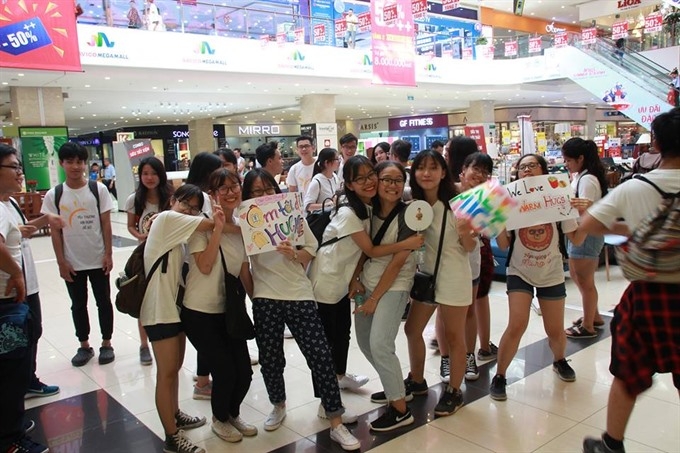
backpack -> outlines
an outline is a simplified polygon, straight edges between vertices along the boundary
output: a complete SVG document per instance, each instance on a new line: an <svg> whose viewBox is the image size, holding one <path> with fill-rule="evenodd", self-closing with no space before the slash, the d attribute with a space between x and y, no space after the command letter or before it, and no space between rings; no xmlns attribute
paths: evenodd
<svg viewBox="0 0 680 453"><path fill-rule="evenodd" d="M96 200L97 210L98 216L100 213L100 202L98 189L97 182L92 180L88 180L88 186L90 190L94 196ZM55 188L54 202L57 210L57 214L60 215L60 209L59 204L63 194L63 183L59 183Z"/></svg>
<svg viewBox="0 0 680 453"><path fill-rule="evenodd" d="M332 201L331 197L322 201L322 208L311 212L306 215L306 220L311 232L314 234L318 242L318 248L336 242L343 238L334 238L324 243L323 242L323 235L326 228L329 224L331 220L332 209L326 211L325 206L328 201Z"/></svg>
<svg viewBox="0 0 680 453"><path fill-rule="evenodd" d="M679 284L680 278L680 192L674 194L664 192L655 184L643 176L638 175L634 177L649 184L662 196L662 200L658 207L638 225L632 235L627 242L616 248L616 257L626 279L630 281L643 281Z"/></svg>
<svg viewBox="0 0 680 453"><path fill-rule="evenodd" d="M128 259L125 265L124 274L115 279L115 284L118 290L115 301L116 308L119 312L127 314L135 318L139 318L141 309L148 283L158 266L162 264L161 272L166 274L168 263L169 251L162 255L152 266L149 272L145 274L144 263L144 253L146 241L137 246Z"/></svg>

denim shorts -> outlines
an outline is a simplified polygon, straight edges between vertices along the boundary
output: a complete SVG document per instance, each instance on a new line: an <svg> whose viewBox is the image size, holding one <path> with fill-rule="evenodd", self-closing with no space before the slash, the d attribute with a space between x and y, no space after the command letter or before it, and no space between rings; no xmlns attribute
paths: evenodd
<svg viewBox="0 0 680 453"><path fill-rule="evenodd" d="M578 259L598 259L604 246L604 236L594 236L588 235L585 240L581 245L577 246L569 242L568 247L568 252L569 258Z"/></svg>
<svg viewBox="0 0 680 453"><path fill-rule="evenodd" d="M549 300L558 300L566 298L566 288L564 282L553 286L537 288L533 286L519 277L514 275L508 275L506 280L507 284L507 293L516 292L523 292L534 296L534 289L535 291L535 295L538 299Z"/></svg>
<svg viewBox="0 0 680 453"><path fill-rule="evenodd" d="M169 324L159 324L144 326L144 328L150 341L153 342L175 337L184 331L181 323L171 323Z"/></svg>

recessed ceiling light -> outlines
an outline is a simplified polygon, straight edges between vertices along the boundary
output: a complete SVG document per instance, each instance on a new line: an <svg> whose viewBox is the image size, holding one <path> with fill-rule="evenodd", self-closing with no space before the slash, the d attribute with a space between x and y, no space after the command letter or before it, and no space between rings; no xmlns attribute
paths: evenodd
<svg viewBox="0 0 680 453"><path fill-rule="evenodd" d="M8 82L2 82L2 85L8 85Z"/></svg>
<svg viewBox="0 0 680 453"><path fill-rule="evenodd" d="M23 77L24 75L24 73L19 73L17 74L19 77Z"/></svg>
<svg viewBox="0 0 680 453"><path fill-rule="evenodd" d="M86 105L87 103L88 105L93 103L91 102L93 101L86 101Z"/></svg>
<svg viewBox="0 0 680 453"><path fill-rule="evenodd" d="M70 108L75 109L76 109L76 106L73 106Z"/></svg>
<svg viewBox="0 0 680 453"><path fill-rule="evenodd" d="M91 86L88 84L87 84L83 87L88 88Z"/></svg>
<svg viewBox="0 0 680 453"><path fill-rule="evenodd" d="M105 80L110 80L110 78L111 77L107 76L106 75Z"/></svg>

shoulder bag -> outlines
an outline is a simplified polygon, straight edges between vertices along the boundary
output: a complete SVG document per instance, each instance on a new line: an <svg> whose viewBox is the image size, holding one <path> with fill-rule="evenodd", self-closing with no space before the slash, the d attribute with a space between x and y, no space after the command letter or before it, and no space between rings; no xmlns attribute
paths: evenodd
<svg viewBox="0 0 680 453"><path fill-rule="evenodd" d="M449 210L445 205L443 216L439 242L434 273L430 274L418 270L415 275L413 285L410 292L410 297L414 300L422 302L426 302L435 303L435 296L436 282L445 232L447 215Z"/></svg>

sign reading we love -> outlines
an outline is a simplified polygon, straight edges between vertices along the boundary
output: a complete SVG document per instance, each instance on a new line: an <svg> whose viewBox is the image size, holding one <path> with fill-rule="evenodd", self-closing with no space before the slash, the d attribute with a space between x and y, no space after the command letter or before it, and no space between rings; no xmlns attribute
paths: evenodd
<svg viewBox="0 0 680 453"><path fill-rule="evenodd" d="M578 211L571 206L572 191L567 174L555 174L551 175L544 175L522 178L504 187L511 198L515 200L516 205L508 217L505 227L508 231L540 224L578 218Z"/></svg>
<svg viewBox="0 0 680 453"><path fill-rule="evenodd" d="M304 231L303 200L300 192L264 196L244 201L239 208L239 215L241 231L245 246L247 255L254 255L275 250L284 241L288 241L293 245L301 244Z"/></svg>

